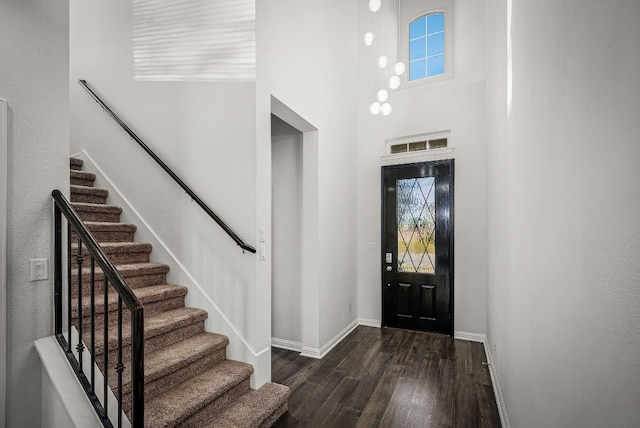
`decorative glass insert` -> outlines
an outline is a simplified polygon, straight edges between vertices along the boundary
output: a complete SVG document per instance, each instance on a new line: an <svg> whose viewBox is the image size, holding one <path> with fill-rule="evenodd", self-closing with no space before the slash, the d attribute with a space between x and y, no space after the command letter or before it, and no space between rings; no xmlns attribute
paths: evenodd
<svg viewBox="0 0 640 428"><path fill-rule="evenodd" d="M438 12L425 15L413 21L409 25L409 81L445 74L445 16L443 12Z"/></svg>
<svg viewBox="0 0 640 428"><path fill-rule="evenodd" d="M436 210L435 197L435 177L423 177L421 178L401 179L396 181L397 197L397 208L398 272L423 273L435 273L435 214Z"/></svg>

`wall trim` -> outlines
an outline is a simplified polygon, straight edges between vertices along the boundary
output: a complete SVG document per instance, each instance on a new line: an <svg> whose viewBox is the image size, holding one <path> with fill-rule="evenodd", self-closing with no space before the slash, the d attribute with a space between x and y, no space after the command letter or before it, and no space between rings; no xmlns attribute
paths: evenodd
<svg viewBox="0 0 640 428"><path fill-rule="evenodd" d="M378 328L381 328L381 321L379 320L360 318L358 320L358 324L360 325Z"/></svg>
<svg viewBox="0 0 640 428"><path fill-rule="evenodd" d="M250 352L257 364L257 358L270 349L267 347L258 352L251 346L240 332L236 328L226 315L208 295L199 283L173 253L150 225L134 207L131 203L114 183L98 165L85 149L81 149L82 156L90 162L98 174L103 178L110 188L127 206L133 216L137 218L140 223L139 227L143 226L153 237L171 259L174 267L182 271L191 283L206 300L207 302L216 312L220 316L227 326L241 342L246 350Z"/></svg>
<svg viewBox="0 0 640 428"><path fill-rule="evenodd" d="M0 428L5 427L6 403L6 297L6 273L7 263L6 263L7 205L8 180L7 173L7 150L9 137L8 118L8 104L6 100L0 98L0 208L0 250L0 416Z"/></svg>
<svg viewBox="0 0 640 428"><path fill-rule="evenodd" d="M302 352L303 346L301 342L290 341L285 339L271 338L271 346L276 348L288 350L298 352Z"/></svg>
<svg viewBox="0 0 640 428"><path fill-rule="evenodd" d="M505 402L501 387L499 383L496 370L494 364L490 346L486 335L482 335L484 336L483 344L485 349L485 353L487 357L489 370L492 383L497 406L498 408L502 428L511 428L510 422L508 416Z"/></svg>
<svg viewBox="0 0 640 428"><path fill-rule="evenodd" d="M462 331L454 331L454 338L457 339L483 343L486 341L486 335L484 334L478 333L474 333Z"/></svg>
<svg viewBox="0 0 640 428"><path fill-rule="evenodd" d="M320 348L316 348L308 347L303 345L302 349L301 356L309 357L319 359L321 359L329 352L359 325L358 321L359 320L355 319L341 331L337 334L324 345Z"/></svg>

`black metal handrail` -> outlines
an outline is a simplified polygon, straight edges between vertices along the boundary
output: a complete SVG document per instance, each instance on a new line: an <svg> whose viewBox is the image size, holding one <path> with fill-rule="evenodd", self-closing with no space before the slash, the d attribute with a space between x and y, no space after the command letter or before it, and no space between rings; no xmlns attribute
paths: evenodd
<svg viewBox="0 0 640 428"><path fill-rule="evenodd" d="M256 253L256 249L248 244L219 216L159 157L141 140L117 114L113 112L111 108L103 102L99 96L91 89L85 80L79 80L78 82L107 113L129 134L131 138L137 142L192 199L230 236L243 251L248 251L252 253Z"/></svg>
<svg viewBox="0 0 640 428"><path fill-rule="evenodd" d="M55 243L55 258L54 289L55 315L54 319L55 335L100 419L105 427L113 427L113 423L108 416L108 387L107 383L109 368L109 318L108 299L109 283L116 291L118 296L117 345L117 363L115 367L117 373L118 427L122 426L122 373L125 368L122 358L123 338L122 302L131 310L131 403L130 422L135 428L144 426L144 310L143 306L85 226L77 213L59 190L53 190L52 195L54 201ZM96 263L103 273L103 343L104 361L103 402L101 403L95 391L96 342L95 267ZM83 353L85 349L83 338L83 262L83 243L87 249L90 257L90 316L91 320L89 346L91 362L89 379L83 368ZM76 261L77 265L77 312L76 325L78 333L78 342L74 349L72 345L73 306L72 301L73 290L72 277L72 229L77 237ZM63 255L62 214L67 220L67 309L68 342L63 333Z"/></svg>

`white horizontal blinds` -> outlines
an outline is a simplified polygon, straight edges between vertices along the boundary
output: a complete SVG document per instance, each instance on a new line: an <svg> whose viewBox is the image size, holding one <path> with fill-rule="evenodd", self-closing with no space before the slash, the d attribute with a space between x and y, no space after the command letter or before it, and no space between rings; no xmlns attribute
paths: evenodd
<svg viewBox="0 0 640 428"><path fill-rule="evenodd" d="M134 74L135 80L170 81L255 81L256 50L255 43L255 0L133 0L133 42Z"/></svg>

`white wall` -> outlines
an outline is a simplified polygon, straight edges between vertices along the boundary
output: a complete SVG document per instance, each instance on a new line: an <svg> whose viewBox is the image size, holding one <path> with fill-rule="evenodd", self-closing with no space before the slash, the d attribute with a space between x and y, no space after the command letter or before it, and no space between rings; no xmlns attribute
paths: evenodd
<svg viewBox="0 0 640 428"><path fill-rule="evenodd" d="M488 336L511 424L518 427L631 427L640 425L640 287L640 268L636 259L640 251L640 145L640 26L640 3L633 1L602 2L598 1L534 2L519 0L487 0L487 8L489 164L489 247ZM507 37L512 41L512 100L508 106ZM512 16L506 14L512 1Z"/></svg>
<svg viewBox="0 0 640 428"><path fill-rule="evenodd" d="M255 83L177 82L146 82L133 80L131 1L72 0L70 14L72 152L85 150L112 182L107 184L101 174L97 186L115 186L137 211L137 217L128 209L123 221L133 221L139 226L136 239L154 243L153 260L171 263L169 281L191 287L186 304L206 309L209 313L206 329L230 336L229 357L257 364L256 359L269 349L257 336L256 256L242 251L98 106L77 83L77 79L86 79L143 140L206 202L250 245L256 245L255 212ZM261 367L255 367L258 383L265 380Z"/></svg>
<svg viewBox="0 0 640 428"><path fill-rule="evenodd" d="M271 126L272 140L272 287L272 337L297 344L301 344L301 294L303 277L302 272L302 160L302 133L276 117L272 116Z"/></svg>
<svg viewBox="0 0 640 428"><path fill-rule="evenodd" d="M317 147L316 154L304 153L305 175L313 173L307 167L308 155L316 159L314 175L318 183L317 194L306 194L318 208L315 214L304 216L303 223L315 222L318 244L310 248L318 265L318 275L305 271L305 295L313 306L303 310L303 345L318 350L357 318L356 237L355 213L357 196L355 184L356 128L355 94L356 76L356 3L339 0L316 2L302 2L294 0L277 0L268 2L257 2L257 107L257 226L271 225L271 176L270 97L274 96L317 129L309 135L315 140L309 146ZM258 262L259 289L262 297L268 299L271 293L271 265ZM270 312L265 308L260 318L265 320L265 338L269 332ZM305 248L305 256L311 256Z"/></svg>
<svg viewBox="0 0 640 428"><path fill-rule="evenodd" d="M0 97L9 101L9 131L7 161L8 202L0 208L7 211L7 252L6 269L7 291L7 353L6 357L7 379L6 413L0 414L0 426L40 426L41 390L41 366L33 344L34 340L52 334L53 264L53 227L51 190L57 188L68 194L68 152L68 0L36 0L27 2L14 0L0 2ZM29 282L28 261L32 258L49 258L49 281ZM0 400L6 400L2 390Z"/></svg>
<svg viewBox="0 0 640 428"><path fill-rule="evenodd" d="M455 163L455 309L454 330L480 334L486 333L486 244L487 240L486 217L486 144L484 114L484 60L482 54L484 47L483 5L480 1L463 0L455 2L454 14L455 18L454 79L432 84L390 91L390 101L394 111L387 117L370 115L368 108L382 84L375 76L375 60L383 51L376 47L367 47L361 43L359 49L359 70L360 78L358 110L358 283L359 317L368 320L381 321L381 287L380 244L381 236L380 201L381 187L380 178L381 156L385 154L385 139L450 129L449 145L454 147L454 152L439 158L455 157ZM369 27L366 4L360 3L359 33L363 34ZM396 18L391 7L387 15L390 23L387 32L393 31L392 21ZM376 243L376 251L369 250L369 243ZM383 36L382 26L378 26L377 32ZM389 56L395 59L395 51L390 50Z"/></svg>

